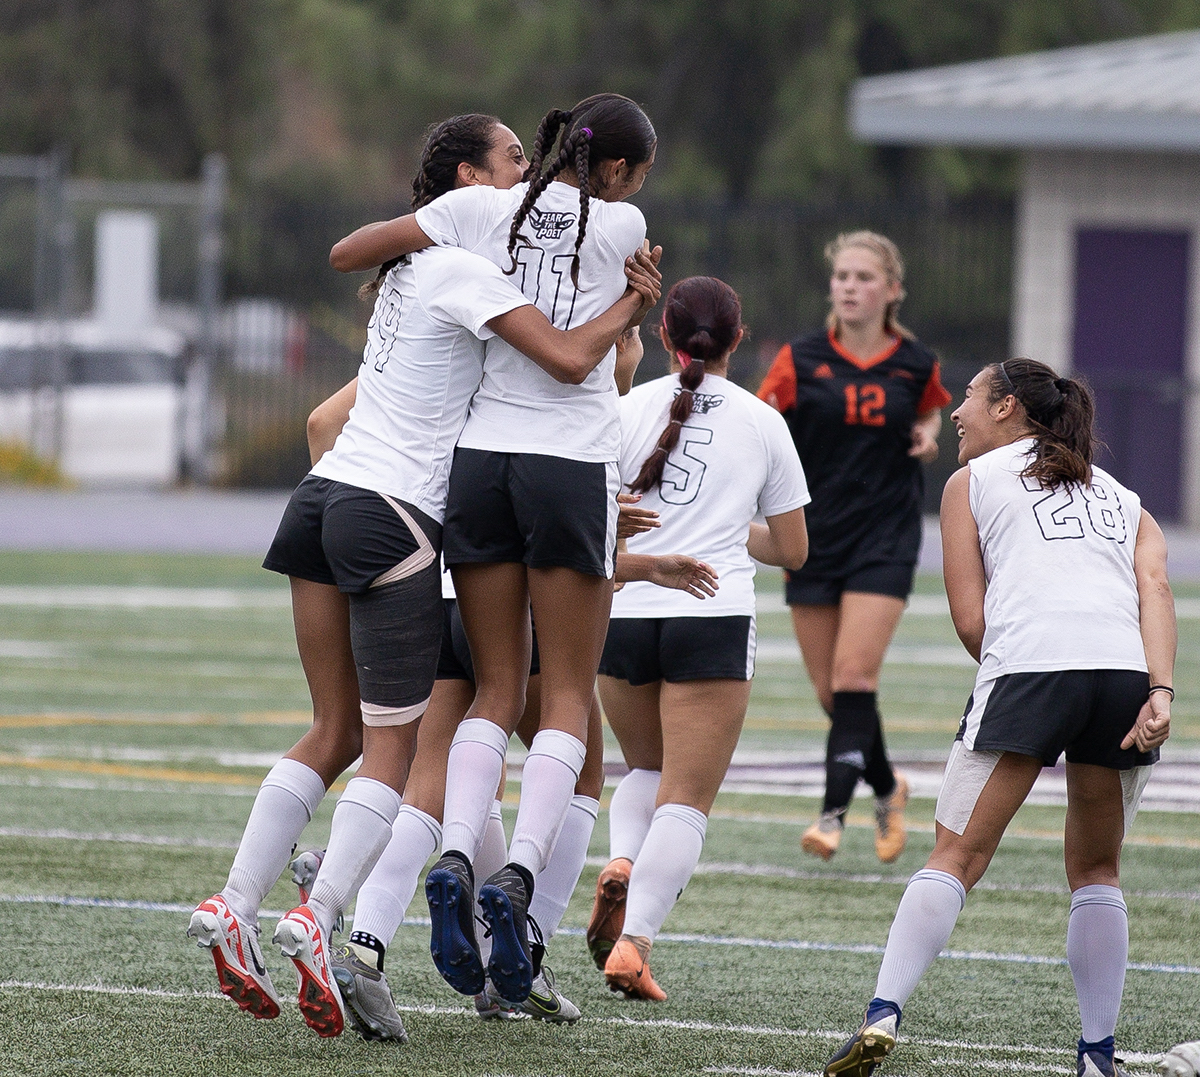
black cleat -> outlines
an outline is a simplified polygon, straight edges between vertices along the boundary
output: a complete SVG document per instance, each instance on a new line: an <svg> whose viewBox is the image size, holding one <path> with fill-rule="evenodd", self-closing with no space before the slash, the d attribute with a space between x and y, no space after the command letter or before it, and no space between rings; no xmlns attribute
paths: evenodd
<svg viewBox="0 0 1200 1077"><path fill-rule="evenodd" d="M492 949L488 967L488 978L501 997L512 1004L523 1004L531 993L534 976L533 963L528 934L528 904L532 894L532 882L526 869L510 863L491 876L480 890L479 900L492 937Z"/></svg>
<svg viewBox="0 0 1200 1077"><path fill-rule="evenodd" d="M474 880L469 861L453 851L442 856L427 875L425 890L432 922L430 950L435 966L449 985L459 993L474 996L484 991L485 977L481 956L476 936L473 909Z"/></svg>

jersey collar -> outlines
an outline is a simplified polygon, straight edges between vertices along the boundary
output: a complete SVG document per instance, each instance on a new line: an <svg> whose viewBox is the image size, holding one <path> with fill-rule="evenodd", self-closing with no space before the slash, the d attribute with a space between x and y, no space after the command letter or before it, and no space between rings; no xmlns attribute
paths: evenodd
<svg viewBox="0 0 1200 1077"><path fill-rule="evenodd" d="M892 357L902 344L903 338L898 336L894 338L891 344L879 353L865 360L859 358L843 347L834 335L831 328L827 333L829 344L838 355L861 370L868 370Z"/></svg>

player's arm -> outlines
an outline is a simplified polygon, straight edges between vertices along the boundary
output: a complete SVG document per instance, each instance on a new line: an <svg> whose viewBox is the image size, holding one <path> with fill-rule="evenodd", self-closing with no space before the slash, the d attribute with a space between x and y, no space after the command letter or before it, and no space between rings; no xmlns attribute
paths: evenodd
<svg viewBox="0 0 1200 1077"><path fill-rule="evenodd" d="M969 468L964 467L951 476L944 490L940 516L943 552L943 575L952 618L956 632L969 654L978 662L980 658L985 627L984 616L984 600L986 580L977 525L969 505Z"/></svg>
<svg viewBox="0 0 1200 1077"><path fill-rule="evenodd" d="M718 575L712 567L692 557L680 554L664 555L650 555L625 552L619 546L616 561L615 579L618 586L637 580L648 581L662 587L684 590L700 600L714 595L718 587Z"/></svg>
<svg viewBox="0 0 1200 1077"><path fill-rule="evenodd" d="M942 424L942 414L940 408L924 415L918 416L911 429L911 446L908 454L926 464L931 463L937 458L939 450L938 439Z"/></svg>
<svg viewBox="0 0 1200 1077"><path fill-rule="evenodd" d="M337 242L331 249L329 259L331 267L340 272L353 272L373 269L392 259L404 256L433 245L433 241L417 224L415 214L408 214L391 220L367 224Z"/></svg>
<svg viewBox="0 0 1200 1077"><path fill-rule="evenodd" d="M796 571L803 567L808 555L808 538L804 508L799 508L788 512L766 518L766 524L751 523L746 545L749 553L756 561Z"/></svg>
<svg viewBox="0 0 1200 1077"><path fill-rule="evenodd" d="M1142 509L1134 552L1134 571L1138 590L1140 627L1151 686L1172 687L1177 644L1177 628L1174 601L1167 573L1167 546L1161 529L1149 513ZM1136 745L1139 751L1147 751L1162 744L1169 737L1171 692L1153 691L1143 706L1134 725L1121 743L1122 749Z"/></svg>
<svg viewBox="0 0 1200 1077"><path fill-rule="evenodd" d="M306 426L306 432L311 461L315 465L318 461L333 445L346 422L356 399L357 377L320 404L310 413Z"/></svg>
<svg viewBox="0 0 1200 1077"><path fill-rule="evenodd" d="M490 320L487 324L493 331L558 381L569 384L580 384L604 358L620 336L637 316L654 305L661 294L661 275L648 252L641 251L627 260L625 269L629 287L621 298L597 318L568 331L559 330L533 305L522 306Z"/></svg>

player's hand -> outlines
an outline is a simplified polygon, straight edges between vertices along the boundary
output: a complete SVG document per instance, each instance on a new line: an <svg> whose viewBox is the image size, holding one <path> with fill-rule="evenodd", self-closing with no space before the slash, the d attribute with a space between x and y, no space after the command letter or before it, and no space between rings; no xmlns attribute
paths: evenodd
<svg viewBox="0 0 1200 1077"><path fill-rule="evenodd" d="M617 495L619 510L617 525L617 539L625 539L661 526L658 518L659 514L654 510L636 507L641 498L640 494L622 493Z"/></svg>
<svg viewBox="0 0 1200 1077"><path fill-rule="evenodd" d="M917 458L921 463L928 464L936 460L939 451L938 442L926 425L919 421L913 424L911 434L911 446L908 452L909 456Z"/></svg>
<svg viewBox="0 0 1200 1077"><path fill-rule="evenodd" d="M1162 745L1170 736L1170 695L1164 692L1153 692L1140 710L1134 725L1121 742L1120 748L1125 749L1135 746L1142 752L1147 752Z"/></svg>
<svg viewBox="0 0 1200 1077"><path fill-rule="evenodd" d="M642 247L632 256L626 259L625 270L629 287L641 297L641 306L629 325L638 325L661 297L662 276L658 269L662 253L661 245L651 249L648 241L644 241Z"/></svg>
<svg viewBox="0 0 1200 1077"><path fill-rule="evenodd" d="M690 556L679 554L657 556L649 577L650 582L662 587L684 590L699 599L714 596L718 587L718 575L712 567Z"/></svg>

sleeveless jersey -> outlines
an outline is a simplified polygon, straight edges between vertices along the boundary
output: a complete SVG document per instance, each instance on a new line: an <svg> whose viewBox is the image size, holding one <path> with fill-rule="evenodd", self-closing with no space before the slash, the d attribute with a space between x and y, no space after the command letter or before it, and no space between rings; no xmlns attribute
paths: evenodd
<svg viewBox="0 0 1200 1077"><path fill-rule="evenodd" d="M1090 487L1067 483L1052 491L1021 475L1034 441L1025 439L981 455L970 462L969 501L978 528L987 584L984 605L985 630L978 684L1009 673L1091 669L1147 670L1140 628L1139 599L1134 569L1134 551L1141 512L1140 498L1096 466Z"/></svg>
<svg viewBox="0 0 1200 1077"><path fill-rule="evenodd" d="M782 348L758 393L762 400L773 394L790 429L814 498L807 512L811 553L804 571L815 574L835 574L848 563L865 564L874 561L915 563L919 552L924 481L921 464L909 454L912 425L918 417L945 406L951 398L940 383L937 357L920 342L900 337L878 355L864 362L847 351L824 329L799 338Z"/></svg>

